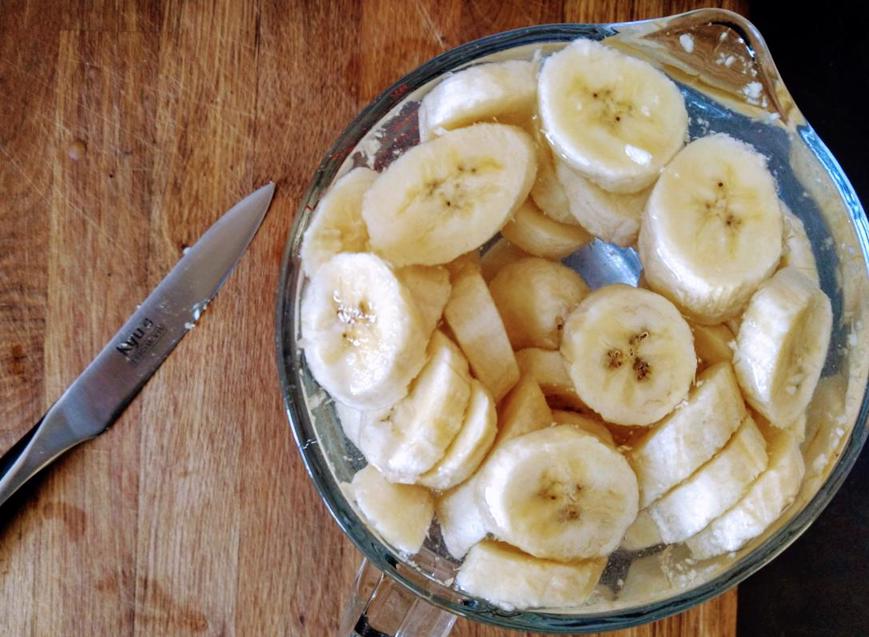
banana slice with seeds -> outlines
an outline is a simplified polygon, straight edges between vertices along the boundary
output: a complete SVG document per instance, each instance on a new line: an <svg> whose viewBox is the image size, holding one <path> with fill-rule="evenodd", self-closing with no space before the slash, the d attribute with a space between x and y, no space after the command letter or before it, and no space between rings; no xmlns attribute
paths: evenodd
<svg viewBox="0 0 869 637"><path fill-rule="evenodd" d="M502 229L502 235L518 247L535 256L557 260L567 257L594 238L580 226L561 223L550 218L542 213L530 199L519 207L512 218Z"/></svg>

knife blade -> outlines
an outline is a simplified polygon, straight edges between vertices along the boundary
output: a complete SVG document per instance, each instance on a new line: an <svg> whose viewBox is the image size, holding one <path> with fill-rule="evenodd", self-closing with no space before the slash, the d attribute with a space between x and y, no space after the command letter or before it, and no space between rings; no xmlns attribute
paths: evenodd
<svg viewBox="0 0 869 637"><path fill-rule="evenodd" d="M34 426L0 458L0 506L36 473L73 446L99 435L115 421L184 336L190 331L236 265L256 233L270 205L275 187L271 182L241 200L219 218L183 256L94 359Z"/></svg>

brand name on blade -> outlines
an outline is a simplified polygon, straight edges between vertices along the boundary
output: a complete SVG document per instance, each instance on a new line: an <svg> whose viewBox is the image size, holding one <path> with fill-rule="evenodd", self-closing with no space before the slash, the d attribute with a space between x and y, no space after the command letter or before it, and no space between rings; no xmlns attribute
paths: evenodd
<svg viewBox="0 0 869 637"><path fill-rule="evenodd" d="M152 320L146 317L122 342L115 347L116 351L123 355L126 359L134 363L139 361L153 346L158 341L165 331L165 326L155 324Z"/></svg>

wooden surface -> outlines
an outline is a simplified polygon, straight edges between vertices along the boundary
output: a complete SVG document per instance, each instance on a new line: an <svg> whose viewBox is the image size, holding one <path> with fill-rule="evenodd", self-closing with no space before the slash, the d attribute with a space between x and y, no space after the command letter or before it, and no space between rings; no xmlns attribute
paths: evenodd
<svg viewBox="0 0 869 637"><path fill-rule="evenodd" d="M442 2L438 1L317 3L163 1L48 2L1 0L0 19L0 452L26 431L94 355L191 242L233 202L269 178L278 182L278 193L260 234L208 313L109 432L66 456L17 501L17 514L0 521L0 635L333 635L360 556L331 520L307 478L287 426L278 389L273 342L273 308L280 257L297 202L323 153L352 116L380 90L426 59L462 42L501 30L543 22L624 20L663 15L692 8L693 2ZM733 591L683 615L625 633L632 635L733 635L737 600ZM455 635L487 637L506 633L460 620ZM745 12L743 3L732 0L723 5Z"/></svg>

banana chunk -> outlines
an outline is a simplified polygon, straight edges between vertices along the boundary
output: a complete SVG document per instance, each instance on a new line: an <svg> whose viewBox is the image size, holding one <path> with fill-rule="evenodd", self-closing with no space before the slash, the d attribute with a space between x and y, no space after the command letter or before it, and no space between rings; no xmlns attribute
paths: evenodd
<svg viewBox="0 0 869 637"><path fill-rule="evenodd" d="M490 283L490 291L502 318L510 341L514 349L535 347L553 350L558 349L561 339L561 329L568 314L588 293L588 287L579 275L568 267L538 257L530 257L505 266Z"/></svg>
<svg viewBox="0 0 869 637"><path fill-rule="evenodd" d="M701 367L705 368L718 363L732 361L736 341L733 333L725 324L712 326L698 325L691 325L694 336L694 346Z"/></svg>
<svg viewBox="0 0 869 637"><path fill-rule="evenodd" d="M531 376L523 376L501 403L498 415L498 430L495 445L497 447L509 440L527 433L550 426L553 422L553 415L537 382Z"/></svg>
<svg viewBox="0 0 869 637"><path fill-rule="evenodd" d="M307 276L312 276L316 270L333 256L343 252L363 252L368 250L368 233L361 213L363 196L374 182L378 175L375 171L362 167L357 167L339 179L319 202L313 214L312 221L304 234L301 251L302 266Z"/></svg>
<svg viewBox="0 0 869 637"><path fill-rule="evenodd" d="M575 412L562 410L553 410L553 423L559 425L571 425L598 438L602 442L612 447L616 446L612 435L603 422L599 421L598 419Z"/></svg>
<svg viewBox="0 0 869 637"><path fill-rule="evenodd" d="M470 594L486 600L506 610L541 608L574 608L582 605L591 594L600 578L606 563L606 559L596 559L569 563L565 563L533 557L505 544L486 540L473 547L460 568L456 578L458 588Z"/></svg>
<svg viewBox="0 0 869 637"><path fill-rule="evenodd" d="M650 186L662 168L680 149L687 133L688 117L683 98L674 82L646 62L627 56L595 41L580 38L546 60L540 73L538 85L538 103L544 131L555 151L572 167L605 189L614 192L636 192Z"/></svg>
<svg viewBox="0 0 869 637"><path fill-rule="evenodd" d="M630 551L640 551L660 544L663 542L657 525L649 514L645 509L639 512L636 519L627 530L621 544L621 548Z"/></svg>
<svg viewBox="0 0 869 637"><path fill-rule="evenodd" d="M783 428L797 419L806 408L817 385L826 357L832 331L832 312L829 297L798 269L788 267L779 271L753 295L740 325L734 361L737 378L748 403L773 424Z"/></svg>
<svg viewBox="0 0 869 637"><path fill-rule="evenodd" d="M372 249L397 266L417 264L435 265L449 262L462 254L479 247L495 235L529 194L536 172L536 154L531 136L519 128L498 124L477 124L469 127L451 131L440 137L412 148L399 157L382 173L363 197L362 215L367 227Z"/></svg>
<svg viewBox="0 0 869 637"><path fill-rule="evenodd" d="M624 457L610 446L571 425L557 425L514 438L496 447L477 476L478 494L487 528L497 537L534 556L565 561L608 555L617 547L625 532L637 515L638 494L636 477Z"/></svg>
<svg viewBox="0 0 869 637"><path fill-rule="evenodd" d="M593 239L582 227L558 222L543 214L532 201L528 200L520 206L512 218L502 229L502 235L523 250L538 257L559 260L571 254Z"/></svg>
<svg viewBox="0 0 869 637"><path fill-rule="evenodd" d="M419 486L393 484L385 479L375 467L369 465L355 474L348 490L366 521L390 544L403 553L408 554L417 553L424 542L434 514L434 501L429 491Z"/></svg>
<svg viewBox="0 0 869 637"><path fill-rule="evenodd" d="M768 460L765 440L750 416L746 416L741 426L721 452L695 472L692 476L649 507L648 511L660 530L663 541L669 543L681 542L696 534L733 505L741 498L750 484L766 469Z"/></svg>
<svg viewBox="0 0 869 637"><path fill-rule="evenodd" d="M803 458L796 440L789 431L773 431L769 449L769 466L754 482L743 497L730 509L706 527L703 531L686 541L686 545L696 559L706 559L737 550L766 530L793 501L800 488L805 472Z"/></svg>
<svg viewBox="0 0 869 637"><path fill-rule="evenodd" d="M568 371L580 398L606 421L621 425L649 425L664 417L687 395L696 370L696 360L690 328L674 306L662 296L646 290L622 285L611 285L597 290L588 295L568 317L564 325L561 352L566 360Z"/></svg>
<svg viewBox="0 0 869 637"><path fill-rule="evenodd" d="M564 224L578 225L578 222L571 211L570 202L564 187L556 174L556 162L549 144L541 133L536 137L538 152L538 169L536 179L531 191L530 196L540 209L550 218Z"/></svg>
<svg viewBox="0 0 869 637"><path fill-rule="evenodd" d="M428 336L436 329L450 295L451 288L449 272L445 268L426 266L408 266L395 271L398 279L410 293L419 311L424 333Z"/></svg>
<svg viewBox="0 0 869 637"><path fill-rule="evenodd" d="M304 292L301 311L303 347L307 363L317 381L337 400L357 409L374 410L388 407L406 395L408 384L424 364L427 339L418 310L410 294L383 260L370 253L342 253L331 258L317 270Z"/></svg>
<svg viewBox="0 0 869 637"><path fill-rule="evenodd" d="M471 547L480 542L487 536L487 532L484 520L477 496L476 478L472 477L459 486L444 494L438 500L436 504L436 517L440 527L442 539L449 554L457 559L462 559Z"/></svg>
<svg viewBox="0 0 869 637"><path fill-rule="evenodd" d="M634 444L626 456L637 476L640 493L640 507L644 508L692 474L724 446L743 421L747 412L731 364L724 362L709 368L699 375L696 384L683 404L671 413Z"/></svg>
<svg viewBox="0 0 869 637"><path fill-rule="evenodd" d="M782 204L784 211L783 221L784 225L783 248L779 268L793 267L799 270L809 278L815 284L820 288L820 280L815 257L803 223L800 219Z"/></svg>
<svg viewBox="0 0 869 637"><path fill-rule="evenodd" d="M530 118L534 114L537 90L536 67L532 61L511 60L473 66L445 78L422 99L418 112L420 140L425 141L446 131L484 120L506 117L514 122Z"/></svg>
<svg viewBox="0 0 869 637"><path fill-rule="evenodd" d="M494 243L482 256L479 264L481 273L484 279L487 283L491 281L502 268L509 264L530 256L527 252L516 246L505 239L501 238Z"/></svg>
<svg viewBox="0 0 869 637"><path fill-rule="evenodd" d="M516 352L515 356L521 373L532 377L539 385L548 402L556 406L585 411L589 409L579 397L569 375L563 358L559 351L549 350L538 348L527 348Z"/></svg>
<svg viewBox="0 0 869 637"><path fill-rule="evenodd" d="M724 134L716 134L693 141L686 146L664 170L647 203L639 238L639 251L648 284L656 291L668 297L696 322L711 325L721 323L738 315L756 288L775 270L780 257L783 232L783 221L774 179L767 168L766 159L751 147Z"/></svg>

